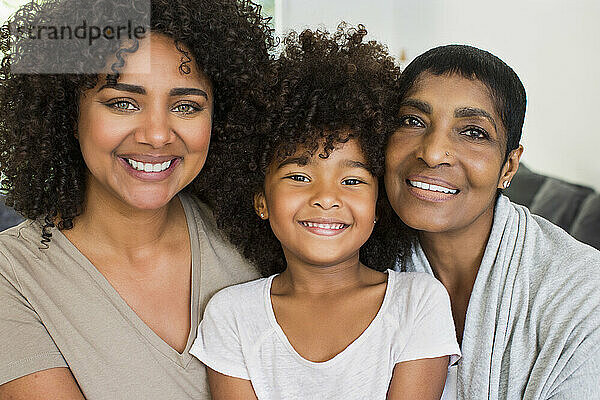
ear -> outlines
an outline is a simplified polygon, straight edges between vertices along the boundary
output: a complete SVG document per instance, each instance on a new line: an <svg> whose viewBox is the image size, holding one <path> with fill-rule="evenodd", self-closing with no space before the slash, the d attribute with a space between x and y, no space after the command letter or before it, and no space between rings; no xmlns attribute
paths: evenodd
<svg viewBox="0 0 600 400"><path fill-rule="evenodd" d="M506 162L502 168L497 187L499 189L507 189L510 184L512 179L516 173L518 169L520 161L523 151L523 146L519 145L517 149L511 151Z"/></svg>
<svg viewBox="0 0 600 400"><path fill-rule="evenodd" d="M268 219L269 217L268 212L268 208L266 202L265 196L263 192L259 192L261 193L256 193L254 196L254 207L255 211L260 218L264 220Z"/></svg>

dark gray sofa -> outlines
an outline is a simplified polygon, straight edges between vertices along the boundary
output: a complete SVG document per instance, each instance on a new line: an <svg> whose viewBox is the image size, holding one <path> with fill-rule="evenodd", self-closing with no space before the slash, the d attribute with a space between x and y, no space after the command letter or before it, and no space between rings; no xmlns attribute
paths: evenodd
<svg viewBox="0 0 600 400"><path fill-rule="evenodd" d="M4 196L0 196L0 232L19 223L24 219L19 215L11 208L5 205L4 200Z"/></svg>
<svg viewBox="0 0 600 400"><path fill-rule="evenodd" d="M591 188L570 183L533 172L521 163L517 174L513 179L510 187L504 192L513 202L527 206L532 213L542 216L567 231L575 238L600 250L600 193L596 192Z"/></svg>
<svg viewBox="0 0 600 400"><path fill-rule="evenodd" d="M525 205L530 209L532 213L540 215L563 228L577 239L600 250L600 194L589 187L577 185L536 173L521 164L518 172L513 179L511 185L504 193L514 202ZM10 208L5 206L2 198L0 198L0 231L13 226L23 219Z"/></svg>

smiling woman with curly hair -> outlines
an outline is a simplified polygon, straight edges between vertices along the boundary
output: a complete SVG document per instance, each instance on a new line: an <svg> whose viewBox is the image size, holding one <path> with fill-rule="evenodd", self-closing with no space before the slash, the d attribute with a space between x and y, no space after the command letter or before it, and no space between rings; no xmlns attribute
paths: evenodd
<svg viewBox="0 0 600 400"><path fill-rule="evenodd" d="M26 3L3 28L0 48L4 55L0 69L0 169L7 203L28 219L24 223L0 234L0 397L82 399L208 398L204 366L188 353L208 297L221 288L259 275L217 232L210 210L189 192L192 186L207 199L216 198L215 187L203 187L197 176L204 167L210 140L220 144L210 152L220 151L226 143L251 137L264 107L263 90L270 67L271 30L255 4L245 0L151 0L60 0ZM148 22L148 33L115 41L112 27L125 16ZM84 24L88 38L58 40L54 22ZM216 170L207 164L208 173Z"/></svg>

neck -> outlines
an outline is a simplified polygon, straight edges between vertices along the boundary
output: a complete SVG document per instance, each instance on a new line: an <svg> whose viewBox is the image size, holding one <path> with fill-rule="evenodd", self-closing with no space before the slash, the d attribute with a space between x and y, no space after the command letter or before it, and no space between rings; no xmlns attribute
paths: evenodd
<svg viewBox="0 0 600 400"><path fill-rule="evenodd" d="M92 237L99 248L107 248L117 254L139 254L139 250L155 248L167 238L173 229L185 216L179 199L175 197L168 203L161 208L150 210L141 210L130 206L102 190L87 190L83 213L75 219L73 229L64 232L69 238L84 237Z"/></svg>
<svg viewBox="0 0 600 400"><path fill-rule="evenodd" d="M279 280L280 286L283 290L288 290L293 293L304 293L313 295L326 294L330 294L359 286L369 281L375 271L372 270L363 265L359 260L358 254L351 258L335 265L329 266L318 266L305 263L299 260L292 260L286 256L288 265L285 271L281 273Z"/></svg>
<svg viewBox="0 0 600 400"><path fill-rule="evenodd" d="M419 240L425 254L435 274L451 293L456 291L470 294L482 260L493 223L493 207L466 228L447 232L419 232Z"/></svg>

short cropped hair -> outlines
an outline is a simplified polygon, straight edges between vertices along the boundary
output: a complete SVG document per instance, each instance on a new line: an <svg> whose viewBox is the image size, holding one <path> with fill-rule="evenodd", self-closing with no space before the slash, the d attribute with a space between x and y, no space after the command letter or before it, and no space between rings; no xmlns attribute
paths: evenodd
<svg viewBox="0 0 600 400"><path fill-rule="evenodd" d="M526 94L523 84L513 69L496 56L486 51L467 45L446 45L431 49L415 58L404 70L399 85L399 93L400 99L407 95L423 73L427 72L434 75L455 74L468 79L475 79L481 82L490 90L493 103L505 129L507 134L505 161L511 151L518 148L521 137L526 107Z"/></svg>

